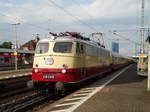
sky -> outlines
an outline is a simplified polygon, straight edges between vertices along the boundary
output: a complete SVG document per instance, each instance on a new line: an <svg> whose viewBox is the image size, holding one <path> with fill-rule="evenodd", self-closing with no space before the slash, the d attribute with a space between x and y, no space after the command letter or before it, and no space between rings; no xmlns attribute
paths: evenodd
<svg viewBox="0 0 150 112"><path fill-rule="evenodd" d="M99 32L103 33L104 42L106 47L109 49L111 48L111 42L115 41L119 42L120 49L120 53L126 55L133 55L135 51L135 44L131 42L126 40L125 38L129 38L131 40L138 42L139 40L139 34L137 30L140 24L140 0L0 0L0 43L6 41L10 41L15 42L15 29L13 24L20 23L19 25L16 25L17 36L18 44L22 44L28 41L28 40L35 39L35 34L39 34L41 38L46 38L49 32L64 32L66 31L81 32L82 35L88 36L92 33ZM148 12L150 8L150 1L145 0L145 25L149 27L149 14ZM121 37L117 36L112 33L115 30Z"/></svg>

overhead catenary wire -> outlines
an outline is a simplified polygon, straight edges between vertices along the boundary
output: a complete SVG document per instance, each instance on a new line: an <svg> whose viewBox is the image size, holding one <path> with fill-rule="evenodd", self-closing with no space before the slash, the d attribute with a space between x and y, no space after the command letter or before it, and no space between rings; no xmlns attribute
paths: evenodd
<svg viewBox="0 0 150 112"><path fill-rule="evenodd" d="M51 0L47 0L50 2L58 8L62 10L74 19L85 26L86 26L91 29L95 32L99 32L97 29L85 22L81 20L80 19L80 18L73 15L62 7L58 5L53 1ZM31 26L35 27L39 29L46 30L44 31L49 31L49 28L47 29L40 26L29 23L25 23ZM13 18L5 14L2 15L5 16L6 16L13 19L14 20L16 20L18 18L14 18L13 16ZM13 3L8 0L6 0L7 2L11 3ZM20 22L23 22L21 19Z"/></svg>
<svg viewBox="0 0 150 112"><path fill-rule="evenodd" d="M128 41L138 45L140 45L140 43L134 41L121 35L116 32L108 31L111 33L121 38L123 38Z"/></svg>
<svg viewBox="0 0 150 112"><path fill-rule="evenodd" d="M90 29L94 31L98 31L93 27L91 26L86 22L82 21L79 17L75 16L68 11L64 8L57 4L53 1L52 0L48 0L48 1L58 8L62 10L61 11L65 12L65 13L71 17L76 21L83 25L88 27Z"/></svg>
<svg viewBox="0 0 150 112"><path fill-rule="evenodd" d="M140 7L139 3L140 5L140 0L136 0L136 7L135 11L136 9L135 14L136 14L135 18L137 22L138 27L139 26L140 16L139 17L140 13L139 14L140 10L139 11Z"/></svg>
<svg viewBox="0 0 150 112"><path fill-rule="evenodd" d="M76 5L82 9L84 8L80 5L82 4L80 4L75 0L71 0L72 2L76 4ZM92 20L93 17L89 14L87 10L83 9L86 11L86 15L88 15Z"/></svg>
<svg viewBox="0 0 150 112"><path fill-rule="evenodd" d="M82 25L87 26L87 27L95 32L99 32L96 28L88 24L88 23L81 20L80 18L81 17L75 16L64 8L59 5L57 5L54 1L50 0L47 0L50 2L54 5L55 3L55 6L63 11L73 18L75 20L82 24ZM35 25L31 23L25 23L36 28L41 29L45 31L49 31L49 29L41 27L42 26ZM112 41L110 40L112 39L109 39L107 36L106 38L108 38L108 40ZM21 20L21 21L25 22L22 20ZM8 17L11 18L13 17ZM14 19L15 20L18 18ZM8 1L9 0L7 0L7 1ZM53 2L54 3L52 3L52 2ZM104 33L103 32L103 34L104 34ZM106 42L106 41L105 40L105 42Z"/></svg>
<svg viewBox="0 0 150 112"><path fill-rule="evenodd" d="M77 17L70 13L62 7L58 5L53 1L51 0L47 0L49 1L58 8L60 9L69 15L76 20L84 25L88 26L89 28L93 30L96 31L98 31L96 29L92 27L92 29L91 26L89 27L90 26L86 24L88 23L84 23L84 22L80 20L81 19ZM133 43L139 44L131 40L124 37L121 38L125 38L125 40L127 40ZM72 1L78 5L80 7L81 7L76 1L72 0ZM111 40L110 38L109 40ZM137 19L137 21L138 21L138 20ZM136 30L136 29L135 28L135 30ZM108 37L107 36L107 38L108 38Z"/></svg>
<svg viewBox="0 0 150 112"><path fill-rule="evenodd" d="M79 8L83 9L84 8L80 5L82 4L80 4L75 0L71 0L72 2L76 4ZM90 17L90 19L94 18L88 13L89 12L84 9L86 13L86 15ZM104 43L103 35L102 37L101 35L102 39L103 43ZM99 33L98 31L97 34L103 34L101 32ZM96 28L96 30L97 30L97 29Z"/></svg>
<svg viewBox="0 0 150 112"><path fill-rule="evenodd" d="M106 45L108 48L111 47L111 43L113 41L112 38L110 38L109 36L107 36L107 34L105 33L103 34L105 37L108 38L110 41L106 41L104 39ZM110 41L112 41L110 42Z"/></svg>
<svg viewBox="0 0 150 112"><path fill-rule="evenodd" d="M82 5L78 2L75 0L71 0L72 2L76 4L79 8L83 9ZM86 11L86 15L90 17L90 19L93 19L92 15L90 14L89 13L85 8L84 10ZM102 40L104 44L104 39L102 35ZM112 41L111 40L111 39L108 38L108 40ZM103 29L105 27L103 24ZM98 31L97 33L99 33ZM101 32L100 31L100 33L101 33ZM104 33L103 32L103 34L104 34ZM107 37L106 36L106 38L107 38Z"/></svg>
<svg viewBox="0 0 150 112"><path fill-rule="evenodd" d="M136 16L135 17L138 24L139 18L137 13L139 12L138 9L139 9L138 6L139 8L138 4L139 5L137 0L136 0L137 2L137 6L136 9L137 7L136 12ZM118 31L132 31L130 30L136 31L138 29L121 29ZM70 0L77 5L81 8L82 8L80 4L75 0ZM126 40L130 42L138 44L138 43L127 38L123 39ZM85 13L90 17L92 16L88 14L88 12ZM118 34L118 36L119 36L119 35ZM107 38L108 38L108 37L107 36ZM122 38L123 38L123 37L122 36ZM110 38L110 40L111 40L111 39Z"/></svg>
<svg viewBox="0 0 150 112"><path fill-rule="evenodd" d="M54 6L58 8L62 11L64 12L71 17L76 21L85 26L87 26L87 27L95 32L97 32L102 33L97 30L97 29L90 25L86 22L82 21L79 17L75 16L68 11L64 8L57 4L52 0L48 0L49 2L50 3L54 5ZM107 39L111 41L109 38ZM102 34L104 34L103 32Z"/></svg>
<svg viewBox="0 0 150 112"><path fill-rule="evenodd" d="M148 27L150 27L150 13L149 15L150 7L150 1L147 1L147 21ZM148 28L148 29L147 33L149 37L150 34L150 28Z"/></svg>
<svg viewBox="0 0 150 112"><path fill-rule="evenodd" d="M10 16L2 13L1 11L0 14L0 15L4 16L13 20L18 21L22 23L24 23L24 21L19 19L15 17ZM49 29L45 28L42 27L31 23L26 23L26 24L36 28L41 29L45 31L49 31Z"/></svg>
<svg viewBox="0 0 150 112"><path fill-rule="evenodd" d="M92 26L85 22L81 20L80 19L80 18L73 15L62 7L58 5L53 1L51 0L47 0L50 2L58 8L62 10L70 16L80 23L86 26L94 31L95 31L98 29L96 29ZM42 29L49 31L49 29L46 29L36 25L29 23L25 23L32 26L33 26L37 28ZM5 0L9 3L13 3L8 0ZM16 20L16 18L14 18L12 19ZM7 15L3 14L4 15L8 17ZM8 18L13 18L11 17L10 17ZM20 21L21 21L21 20L20 19ZM99 31L97 31L97 32L98 32Z"/></svg>
<svg viewBox="0 0 150 112"><path fill-rule="evenodd" d="M38 28L38 26L40 30L42 28L43 30L43 27L39 26L40 25L30 24ZM44 28L46 31L50 31L51 30L52 32L52 29L48 28ZM47 22L49 22L51 20L55 21L54 20L54 19L47 18ZM21 9L27 10L27 8L21 7ZM9 0L4 0L7 1L9 3L13 3ZM31 23L26 23L29 24ZM59 24L61 24L60 22ZM65 27L66 27L66 26L65 25ZM68 26L67 25L67 27L68 27ZM41 27L41 28L40 29L40 27Z"/></svg>

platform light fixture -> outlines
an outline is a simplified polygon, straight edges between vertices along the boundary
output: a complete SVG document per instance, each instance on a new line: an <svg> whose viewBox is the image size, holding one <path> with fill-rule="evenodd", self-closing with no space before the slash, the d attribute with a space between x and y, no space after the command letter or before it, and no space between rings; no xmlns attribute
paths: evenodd
<svg viewBox="0 0 150 112"><path fill-rule="evenodd" d="M17 31L17 27L16 26L21 24L19 23L14 23L16 24L12 24L10 25L14 26L15 38L15 50L13 51L17 52L18 46ZM17 72L18 66L17 68L18 62L17 64L18 59L16 54L15 57L15 69Z"/></svg>

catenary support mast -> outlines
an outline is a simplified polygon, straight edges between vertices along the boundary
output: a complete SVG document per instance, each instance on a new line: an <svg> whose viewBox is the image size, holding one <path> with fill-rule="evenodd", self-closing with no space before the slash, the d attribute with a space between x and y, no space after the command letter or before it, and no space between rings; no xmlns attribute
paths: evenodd
<svg viewBox="0 0 150 112"><path fill-rule="evenodd" d="M140 30L140 54L143 54L144 52L144 14L145 2L146 1L142 0L141 5L141 17ZM142 57L141 59L140 57L141 61L142 63L143 61Z"/></svg>

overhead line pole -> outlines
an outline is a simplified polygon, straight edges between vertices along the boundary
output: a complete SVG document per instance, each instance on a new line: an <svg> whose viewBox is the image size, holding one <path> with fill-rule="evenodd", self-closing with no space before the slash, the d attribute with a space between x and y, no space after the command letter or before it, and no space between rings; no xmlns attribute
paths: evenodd
<svg viewBox="0 0 150 112"><path fill-rule="evenodd" d="M146 1L142 0L141 7L141 21L140 25L141 23L140 27L141 25L140 30L140 54L144 54L144 28L145 30L144 25L144 13L145 3L144 2ZM144 58L140 58L141 63L143 63L144 60L142 59Z"/></svg>
<svg viewBox="0 0 150 112"><path fill-rule="evenodd" d="M14 26L15 36L15 48L14 52L15 60L15 69L17 72L18 68L18 59L17 55L18 45L17 32L17 27L16 26L21 24L19 23L15 23L17 24L11 24Z"/></svg>

